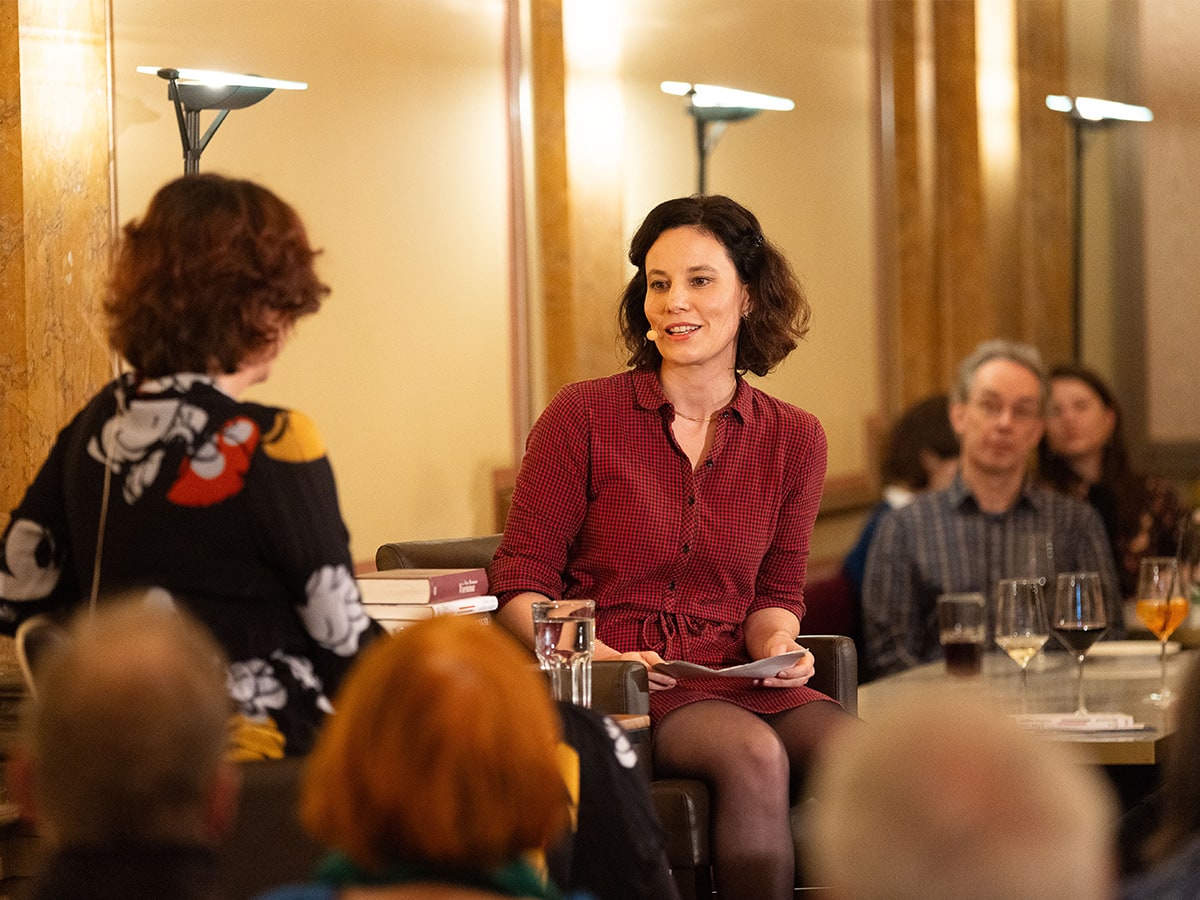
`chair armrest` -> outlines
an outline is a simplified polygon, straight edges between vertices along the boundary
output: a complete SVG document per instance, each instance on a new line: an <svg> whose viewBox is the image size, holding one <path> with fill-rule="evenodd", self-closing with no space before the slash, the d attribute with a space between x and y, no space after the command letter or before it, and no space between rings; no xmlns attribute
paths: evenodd
<svg viewBox="0 0 1200 900"><path fill-rule="evenodd" d="M857 652L853 639L842 635L802 635L796 640L813 653L816 672L808 685L840 702L849 713L856 716L858 707L857 699L858 679Z"/></svg>
<svg viewBox="0 0 1200 900"><path fill-rule="evenodd" d="M477 537L402 541L383 544L376 550L376 565L379 570L402 568L488 568L502 535L495 534Z"/></svg>
<svg viewBox="0 0 1200 900"><path fill-rule="evenodd" d="M592 708L598 712L608 714L631 714L644 715L649 713L649 693L646 667L640 663L627 660L602 660L592 662Z"/></svg>

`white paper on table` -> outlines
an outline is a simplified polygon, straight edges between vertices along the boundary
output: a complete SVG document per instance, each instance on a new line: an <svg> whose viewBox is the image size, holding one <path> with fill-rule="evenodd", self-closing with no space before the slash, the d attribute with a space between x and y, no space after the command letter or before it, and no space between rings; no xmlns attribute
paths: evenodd
<svg viewBox="0 0 1200 900"><path fill-rule="evenodd" d="M1132 716L1124 713L1108 712L1099 712L1080 716L1069 713L1020 714L1012 715L1013 720L1022 727L1041 731L1084 732L1129 731L1145 730L1147 726L1143 723L1135 722Z"/></svg>
<svg viewBox="0 0 1200 900"><path fill-rule="evenodd" d="M755 678L767 678L775 676L780 671L791 667L806 654L807 650L803 649L723 669L714 669L698 664L681 661L667 662L654 666L654 670L678 679L720 677Z"/></svg>

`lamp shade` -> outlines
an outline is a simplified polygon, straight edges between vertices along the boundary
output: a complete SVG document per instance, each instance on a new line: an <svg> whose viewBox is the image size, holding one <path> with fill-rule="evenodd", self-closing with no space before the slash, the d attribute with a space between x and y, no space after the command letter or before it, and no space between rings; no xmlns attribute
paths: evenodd
<svg viewBox="0 0 1200 900"><path fill-rule="evenodd" d="M184 154L185 174L197 173L201 154L230 110L246 108L257 103L277 89L290 90L305 90L308 83L211 70L167 67L139 66L137 72L156 76L168 81L168 99L174 103ZM217 115L203 136L199 132L199 115L202 110L217 110Z"/></svg>
<svg viewBox="0 0 1200 900"><path fill-rule="evenodd" d="M707 158L728 123L747 119L764 110L787 111L794 109L794 102L786 98L721 86L675 81L662 81L659 88L665 93L688 98L687 112L695 119L698 162L698 191L705 194Z"/></svg>

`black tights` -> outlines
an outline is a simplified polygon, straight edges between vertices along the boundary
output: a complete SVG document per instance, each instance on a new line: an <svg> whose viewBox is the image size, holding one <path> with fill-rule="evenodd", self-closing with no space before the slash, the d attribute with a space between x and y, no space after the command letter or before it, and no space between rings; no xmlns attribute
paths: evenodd
<svg viewBox="0 0 1200 900"><path fill-rule="evenodd" d="M852 718L837 704L820 700L777 714L761 716L728 702L707 699L670 712L657 727L654 739L654 760L656 775L696 778L707 782L712 796L712 848L717 888L722 900L792 898L794 882L794 845L790 824L790 810L793 794L799 790L815 749L830 731Z"/></svg>

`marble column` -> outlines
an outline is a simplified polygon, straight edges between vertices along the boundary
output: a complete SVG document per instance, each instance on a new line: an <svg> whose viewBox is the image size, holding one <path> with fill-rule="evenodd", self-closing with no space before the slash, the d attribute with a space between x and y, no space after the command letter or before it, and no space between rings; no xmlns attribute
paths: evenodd
<svg viewBox="0 0 1200 900"><path fill-rule="evenodd" d="M50 447L56 433L107 377L109 366L100 308L113 231L113 190L109 0L0 0L0 492L0 503L6 511L16 504Z"/></svg>
<svg viewBox="0 0 1200 900"><path fill-rule="evenodd" d="M1045 109L1044 97L1064 82L1063 13L1061 0L1032 3L1016 0L895 0L873 6L880 116L880 292L885 413L893 416L922 396L946 390L960 361L982 340L1000 336L1031 342L1050 359L1062 359L1071 345L1069 221L1063 124Z"/></svg>

